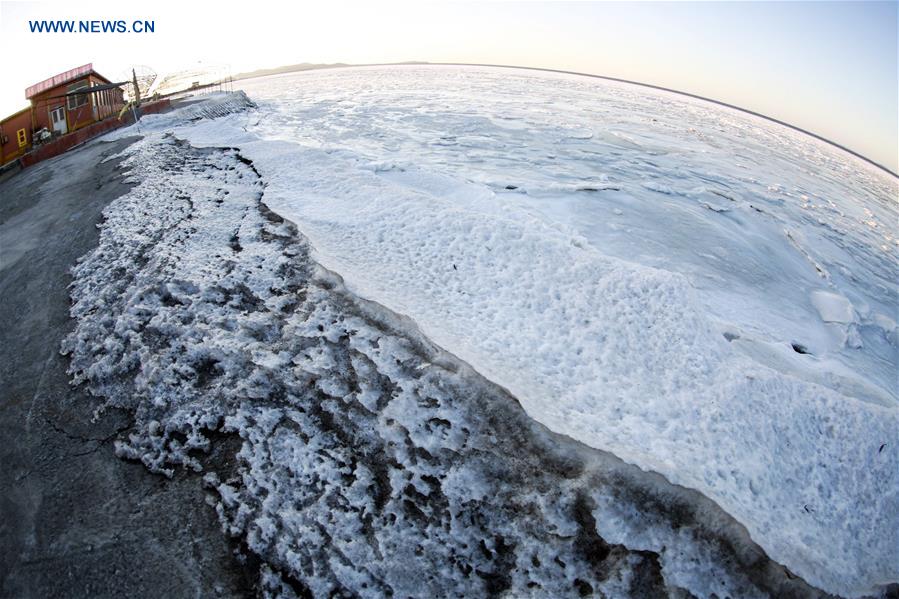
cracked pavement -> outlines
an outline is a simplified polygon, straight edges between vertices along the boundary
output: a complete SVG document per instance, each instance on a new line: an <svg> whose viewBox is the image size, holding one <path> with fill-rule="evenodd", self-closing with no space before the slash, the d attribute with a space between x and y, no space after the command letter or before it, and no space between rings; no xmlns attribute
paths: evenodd
<svg viewBox="0 0 899 599"><path fill-rule="evenodd" d="M171 481L150 473L141 465L119 460L112 454L111 441L131 426L132 416L125 410L109 410L94 423L90 416L98 402L82 389L69 387L66 359L59 354L59 342L71 328L67 287L74 260L95 245L102 208L129 189L116 160L100 162L134 142L133 138L110 143L96 142L26 170L0 183L0 330L4 331L0 352L0 515L0 596L21 599L35 597L156 596L181 597L246 595L252 585L232 553L232 545L221 533L214 513L206 505L197 477L182 472Z"/></svg>

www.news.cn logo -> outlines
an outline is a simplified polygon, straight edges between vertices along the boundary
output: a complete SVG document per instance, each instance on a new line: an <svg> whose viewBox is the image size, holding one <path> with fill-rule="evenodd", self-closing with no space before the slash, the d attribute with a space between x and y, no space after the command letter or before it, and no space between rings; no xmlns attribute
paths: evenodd
<svg viewBox="0 0 899 599"><path fill-rule="evenodd" d="M38 20L29 22L31 33L153 33L155 29L155 20L135 20L130 23L124 20L99 20L79 21L71 20L67 21L57 20Z"/></svg>

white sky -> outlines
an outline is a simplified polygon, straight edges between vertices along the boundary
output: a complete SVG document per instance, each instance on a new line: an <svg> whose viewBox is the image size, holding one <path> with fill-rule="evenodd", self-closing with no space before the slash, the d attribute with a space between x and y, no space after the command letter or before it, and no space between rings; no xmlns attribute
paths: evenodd
<svg viewBox="0 0 899 599"><path fill-rule="evenodd" d="M182 2L130 3L0 3L0 49L4 58L0 113L7 114L26 106L24 88L69 68L92 61L99 72L113 79L132 65L147 65L160 73L191 68L202 64L227 65L235 72L302 62L376 63L415 60L438 62L479 62L566 69L630 79L704 95L773 116L828 137L896 170L899 166L897 143L896 3L708 3L415 2ZM155 20L157 30L153 34L30 33L28 19L94 19Z"/></svg>

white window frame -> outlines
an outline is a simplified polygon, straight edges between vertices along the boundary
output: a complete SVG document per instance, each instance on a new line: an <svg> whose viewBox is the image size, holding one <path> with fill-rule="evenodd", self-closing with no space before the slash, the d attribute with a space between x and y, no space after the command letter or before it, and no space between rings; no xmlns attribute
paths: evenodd
<svg viewBox="0 0 899 599"><path fill-rule="evenodd" d="M54 115L55 111L62 111L62 117L61 121L56 121L65 123L65 133L68 133L68 125L65 105L60 105L56 107L48 110L49 116L49 122L51 131L58 132L55 126Z"/></svg>

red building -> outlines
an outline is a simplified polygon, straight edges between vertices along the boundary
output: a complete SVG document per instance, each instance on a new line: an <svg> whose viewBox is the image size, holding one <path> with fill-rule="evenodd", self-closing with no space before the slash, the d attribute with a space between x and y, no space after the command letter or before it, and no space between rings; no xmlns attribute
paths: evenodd
<svg viewBox="0 0 899 599"><path fill-rule="evenodd" d="M19 157L28 151L32 144L32 126L31 107L22 110L0 121L0 165Z"/></svg>
<svg viewBox="0 0 899 599"><path fill-rule="evenodd" d="M0 121L0 164L4 164L27 153L35 143L34 134L46 129L51 138L69 134L79 129L108 118L117 116L124 105L123 89L93 70L92 64L85 64L28 87L25 94L32 106ZM38 138L47 138L46 134Z"/></svg>

